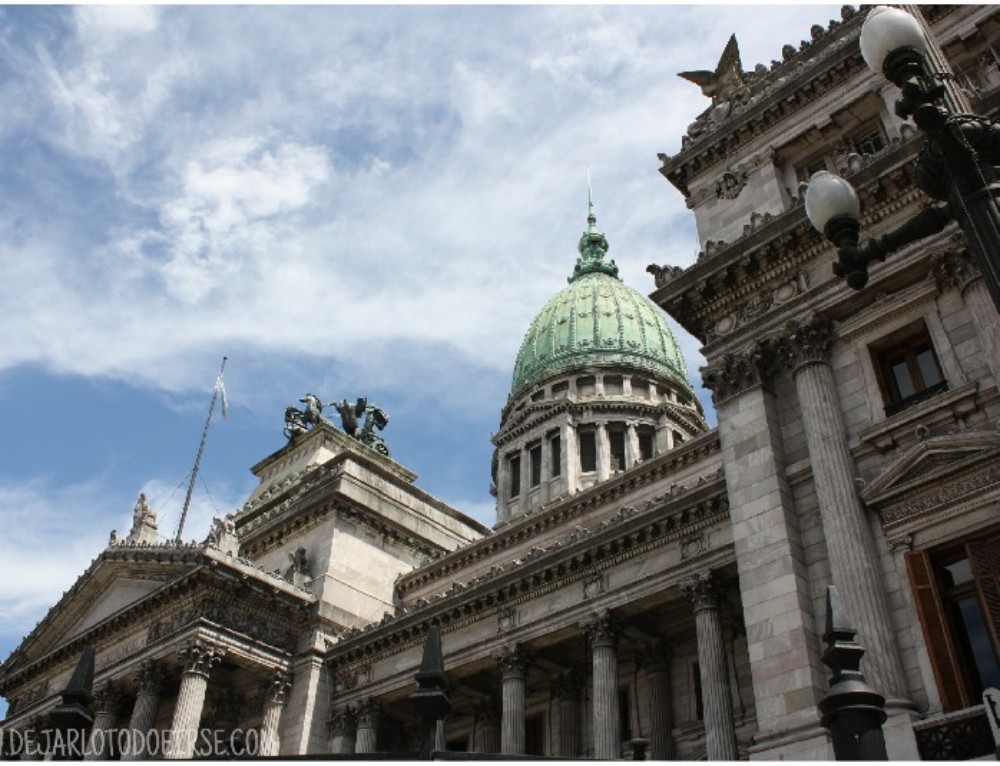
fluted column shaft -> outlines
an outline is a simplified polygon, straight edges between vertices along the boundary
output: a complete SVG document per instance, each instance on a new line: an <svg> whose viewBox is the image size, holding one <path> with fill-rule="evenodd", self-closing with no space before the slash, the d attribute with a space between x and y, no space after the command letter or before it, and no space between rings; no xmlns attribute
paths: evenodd
<svg viewBox="0 0 1000 766"><path fill-rule="evenodd" d="M603 422L598 422L596 426L596 459L597 477L599 481L607 480L611 474L611 462L610 443L606 424Z"/></svg>
<svg viewBox="0 0 1000 766"><path fill-rule="evenodd" d="M612 616L606 614L585 625L592 649L593 671L593 711L594 757L603 760L621 758L621 742L617 650L620 627Z"/></svg>
<svg viewBox="0 0 1000 766"><path fill-rule="evenodd" d="M559 717L558 756L570 758L577 758L581 753L581 718L580 689L574 678L561 682L557 689Z"/></svg>
<svg viewBox="0 0 1000 766"><path fill-rule="evenodd" d="M986 282L979 276L966 283L962 293L983 348L984 356L996 383L1000 387L1000 318Z"/></svg>
<svg viewBox="0 0 1000 766"><path fill-rule="evenodd" d="M473 734L473 751L480 753L500 753L500 724L499 717L494 701L490 700L479 705L476 709L476 722Z"/></svg>
<svg viewBox="0 0 1000 766"><path fill-rule="evenodd" d="M579 471L579 457L576 433L571 422L566 422L560 427L561 443L561 471L567 494L575 494L577 486L577 478Z"/></svg>
<svg viewBox="0 0 1000 766"><path fill-rule="evenodd" d="M702 697L707 759L712 760L734 761L738 759L738 754L728 670L722 630L717 588L711 575L705 574L694 577L684 588L694 607Z"/></svg>
<svg viewBox="0 0 1000 766"><path fill-rule="evenodd" d="M365 700L358 709L357 718L357 728L355 748L355 753L371 753L377 751L377 733L378 723L381 713L381 709L377 702L370 700Z"/></svg>
<svg viewBox="0 0 1000 766"><path fill-rule="evenodd" d="M355 753L357 720L356 711L348 706L333 713L330 719L331 743L331 751L335 754L347 755Z"/></svg>
<svg viewBox="0 0 1000 766"><path fill-rule="evenodd" d="M906 693L891 626L880 563L869 521L857 495L854 479L855 469L848 447L832 371L826 363L814 362L799 366L794 375L813 472L813 477L833 581L842 597L845 610L859 634L858 640L867 650L865 671L867 680L876 690L888 697L905 697Z"/></svg>
<svg viewBox="0 0 1000 766"><path fill-rule="evenodd" d="M630 468L640 460L641 455L636 422L627 422L626 449L626 464L625 468Z"/></svg>
<svg viewBox="0 0 1000 766"><path fill-rule="evenodd" d="M110 758L114 738L113 733L117 723L123 701L121 691L110 682L106 682L95 692L96 711L84 755L84 760L106 760Z"/></svg>
<svg viewBox="0 0 1000 766"><path fill-rule="evenodd" d="M189 760L193 757L211 669L220 662L225 651L222 647L200 640L195 640L180 652L184 667L164 758L172 760Z"/></svg>
<svg viewBox="0 0 1000 766"><path fill-rule="evenodd" d="M282 715L287 703L291 682L289 675L283 672L278 672L270 683L266 684L263 690L264 699L259 756L277 756L280 752L280 727Z"/></svg>
<svg viewBox="0 0 1000 766"><path fill-rule="evenodd" d="M670 653L661 647L656 650L661 654L652 659L647 671L651 719L650 756L652 760L672 760L677 756L673 735L673 720L670 670L669 665Z"/></svg>
<svg viewBox="0 0 1000 766"><path fill-rule="evenodd" d="M518 648L504 652L497 659L501 669L502 689L501 741L500 754L511 755L525 754L525 683L527 664L525 655Z"/></svg>
<svg viewBox="0 0 1000 766"><path fill-rule="evenodd" d="M128 727L128 736L124 743L121 760L142 760L147 754L147 735L155 723L160 706L164 676L163 668L154 662L146 662L140 668L138 678L138 691Z"/></svg>

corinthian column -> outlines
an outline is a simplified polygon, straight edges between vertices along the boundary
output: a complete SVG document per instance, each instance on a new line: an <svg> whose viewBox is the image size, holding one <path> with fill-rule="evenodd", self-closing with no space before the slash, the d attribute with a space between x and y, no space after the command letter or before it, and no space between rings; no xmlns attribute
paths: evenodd
<svg viewBox="0 0 1000 766"><path fill-rule="evenodd" d="M381 716L381 707L378 702L369 698L362 702L357 711L356 753L371 753L377 751L377 735L378 723Z"/></svg>
<svg viewBox="0 0 1000 766"><path fill-rule="evenodd" d="M189 760L193 757L198 735L198 731L205 700L209 676L213 668L218 665L225 653L225 648L202 639L195 639L179 652L184 668L169 735L169 740L163 757L173 760Z"/></svg>
<svg viewBox="0 0 1000 766"><path fill-rule="evenodd" d="M138 687L136 699L128 726L128 733L120 760L141 760L148 754L147 745L147 736L156 721L165 679L165 673L163 667L154 661L148 660L141 664L138 673Z"/></svg>
<svg viewBox="0 0 1000 766"><path fill-rule="evenodd" d="M334 754L346 755L355 753L357 718L356 713L351 707L347 706L334 712L331 716L329 723L331 735L331 749Z"/></svg>
<svg viewBox="0 0 1000 766"><path fill-rule="evenodd" d="M501 744L500 753L506 755L517 755L524 754L525 746L525 682L527 666L527 657L520 647L509 647L495 657L501 671L502 690Z"/></svg>
<svg viewBox="0 0 1000 766"><path fill-rule="evenodd" d="M646 675L648 680L651 721L650 756L652 760L673 760L675 756L675 745L673 737L673 726L670 663L672 650L665 640L657 643L647 657Z"/></svg>
<svg viewBox="0 0 1000 766"><path fill-rule="evenodd" d="M830 321L816 315L802 324L789 323L787 335L779 340L778 350L784 364L793 371L806 436L814 483L833 581L841 595L849 620L858 630L858 642L867 648L865 675L869 683L886 697L906 697L906 691L891 626L880 562L870 524L855 488L855 467L847 444L844 425L832 371L827 361L827 352L835 337Z"/></svg>
<svg viewBox="0 0 1000 766"><path fill-rule="evenodd" d="M594 758L603 760L621 758L621 739L618 682L617 653L620 625L611 614L605 613L596 619L584 625L592 649L593 659L593 708Z"/></svg>
<svg viewBox="0 0 1000 766"><path fill-rule="evenodd" d="M116 723L123 707L124 697L121 690L112 681L107 681L96 690L95 695L96 712L87 746L84 755L84 760L106 760L110 758Z"/></svg>
<svg viewBox="0 0 1000 766"><path fill-rule="evenodd" d="M475 726L473 740L473 751L479 753L500 753L500 719L495 700L489 699L476 706L475 710Z"/></svg>
<svg viewBox="0 0 1000 766"><path fill-rule="evenodd" d="M595 437L596 449L596 464L598 481L605 481L611 476L611 462L610 443L606 423L599 421L596 425L596 433Z"/></svg>
<svg viewBox="0 0 1000 766"><path fill-rule="evenodd" d="M711 573L698 574L682 587L694 607L697 644L702 692L707 760L735 761L738 757L733 710L726 657L722 633L718 590Z"/></svg>
<svg viewBox="0 0 1000 766"><path fill-rule="evenodd" d="M273 679L264 685L263 711L259 756L277 756L280 751L280 742L279 733L282 714L287 702L288 693L291 687L291 677L283 671L277 671Z"/></svg>
<svg viewBox="0 0 1000 766"><path fill-rule="evenodd" d="M576 758L580 756L581 750L581 729L580 686L575 673L571 673L558 681L554 688L554 695L558 701L559 719L559 731L557 755L568 758Z"/></svg>

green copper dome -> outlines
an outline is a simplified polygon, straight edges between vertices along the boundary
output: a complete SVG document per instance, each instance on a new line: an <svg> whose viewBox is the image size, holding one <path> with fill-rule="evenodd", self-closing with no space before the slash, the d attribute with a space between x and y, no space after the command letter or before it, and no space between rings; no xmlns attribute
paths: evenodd
<svg viewBox="0 0 1000 766"><path fill-rule="evenodd" d="M648 370L652 375L665 377L690 390L685 363L677 343L667 323L665 314L650 300L620 281L614 261L604 261L604 255L609 247L604 235L598 232L592 204L587 229L581 238L579 248L580 256L567 286L546 303L529 326L515 362L511 390L514 397L524 388L550 375L576 370L619 365Z"/></svg>

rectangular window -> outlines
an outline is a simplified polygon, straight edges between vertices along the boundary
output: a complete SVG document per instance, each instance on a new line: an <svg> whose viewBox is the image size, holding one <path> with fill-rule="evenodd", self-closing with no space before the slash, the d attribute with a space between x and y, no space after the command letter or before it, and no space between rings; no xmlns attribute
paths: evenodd
<svg viewBox="0 0 1000 766"><path fill-rule="evenodd" d="M592 375L587 377L582 377L577 379L576 384L577 393L581 396L592 396L596 394L596 380Z"/></svg>
<svg viewBox="0 0 1000 766"><path fill-rule="evenodd" d="M632 392L633 395L640 398L648 399L650 390L648 381L639 379L633 378L631 382Z"/></svg>
<svg viewBox="0 0 1000 766"><path fill-rule="evenodd" d="M608 433L610 446L611 466L612 472L624 470L626 466L625 449L625 431L617 429L611 429Z"/></svg>
<svg viewBox="0 0 1000 766"><path fill-rule="evenodd" d="M912 551L906 554L907 569L939 694L945 712L960 710L980 703L983 689L1000 686L1000 648L997 643L1000 626L1000 536L989 539L970 542L959 548L940 552Z"/></svg>
<svg viewBox="0 0 1000 766"><path fill-rule="evenodd" d="M509 498L517 497L520 493L521 479L521 464L520 455L513 455L508 459L509 483Z"/></svg>
<svg viewBox="0 0 1000 766"><path fill-rule="evenodd" d="M555 477L561 475L561 439L559 433L550 437L550 442L551 476Z"/></svg>
<svg viewBox="0 0 1000 766"><path fill-rule="evenodd" d="M597 464L596 441L596 433L593 431L578 431L579 445L580 469L583 473L596 471Z"/></svg>
<svg viewBox="0 0 1000 766"><path fill-rule="evenodd" d="M878 123L873 123L867 125L859 130L848 140L851 146L856 153L863 156L868 156L878 154L886 149L887 143L882 130Z"/></svg>
<svg viewBox="0 0 1000 766"><path fill-rule="evenodd" d="M674 446L679 446L684 442L684 438L683 434L677 431L673 431L673 436Z"/></svg>
<svg viewBox="0 0 1000 766"><path fill-rule="evenodd" d="M643 428L638 431L638 437L641 460L646 461L652 459L654 455L654 446L655 434L651 429Z"/></svg>
<svg viewBox="0 0 1000 766"><path fill-rule="evenodd" d="M887 416L891 416L921 401L947 390L947 386L924 323L921 322L874 344L870 350L882 392Z"/></svg>
<svg viewBox="0 0 1000 766"><path fill-rule="evenodd" d="M530 468L530 487L536 487L541 483L542 477L542 449L541 444L537 444L529 448Z"/></svg>

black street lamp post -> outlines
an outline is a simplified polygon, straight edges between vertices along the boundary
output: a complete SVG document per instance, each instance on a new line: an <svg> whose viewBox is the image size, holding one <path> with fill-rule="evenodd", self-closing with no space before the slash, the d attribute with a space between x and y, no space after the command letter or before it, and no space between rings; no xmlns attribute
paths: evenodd
<svg viewBox="0 0 1000 766"><path fill-rule="evenodd" d="M812 224L838 247L838 260L833 271L844 278L852 288L860 290L867 282L869 264L900 248L942 230L951 220L957 220L965 235L972 255L988 286L995 305L1000 309L1000 212L996 201L1000 190L1000 125L982 116L952 113L944 101L945 90L927 64L927 43L920 25L910 14L895 8L879 7L872 10L863 24L860 41L863 58L874 71L882 73L901 89L902 97L896 104L896 113L904 119L911 119L927 138L916 167L915 182L929 197L947 204L930 206L892 232L861 245L858 240L859 222L857 199L845 181L824 172L812 176L806 196L806 210Z"/></svg>

